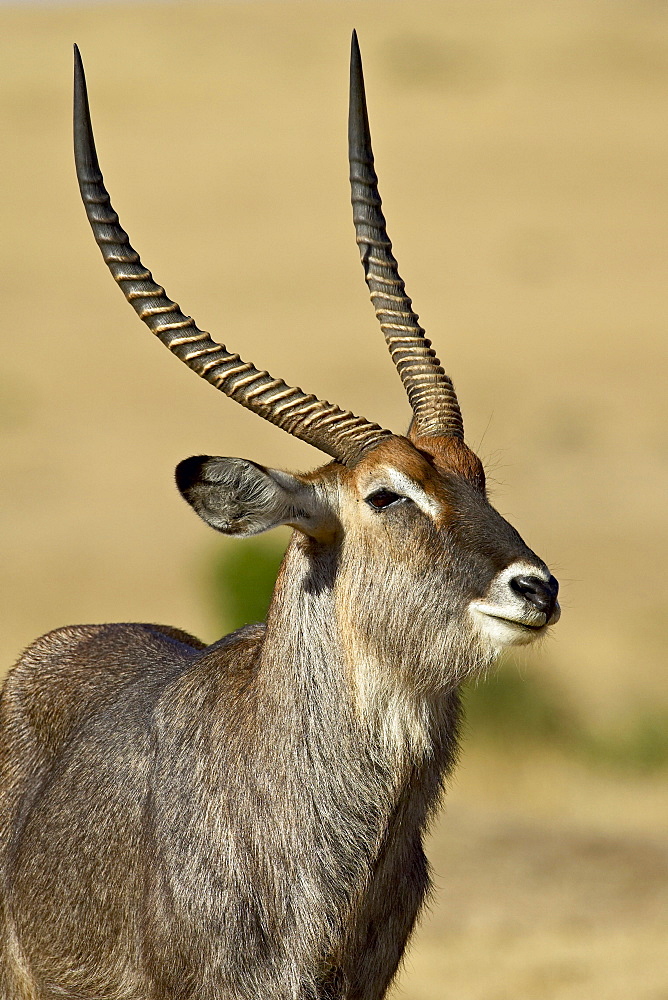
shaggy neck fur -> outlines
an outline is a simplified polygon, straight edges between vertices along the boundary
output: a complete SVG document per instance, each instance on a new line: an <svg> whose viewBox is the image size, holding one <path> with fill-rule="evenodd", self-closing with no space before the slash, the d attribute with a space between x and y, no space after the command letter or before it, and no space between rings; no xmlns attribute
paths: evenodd
<svg viewBox="0 0 668 1000"><path fill-rule="evenodd" d="M268 618L258 678L266 695L292 717L286 731L304 733L305 726L311 738L319 739L322 733L354 734L355 746L363 746L377 758L387 760L396 775L439 754L450 694L461 679L462 652L478 662L480 655L477 650L430 650L429 658L450 656L451 664L441 666L436 682L422 683L421 647L414 645L409 653L398 638L393 649L383 649L368 627L369 595L354 592L355 567L346 567L346 552L339 547L319 544L296 533L286 554L277 582Z"/></svg>
<svg viewBox="0 0 668 1000"><path fill-rule="evenodd" d="M455 763L459 712L456 684L445 679L438 690L410 689L405 664L379 661L360 633L347 634L348 621L341 621L341 552L331 546L319 548L297 535L288 549L277 584L266 628L256 680L256 697L263 718L257 722L267 730L265 766L271 769L272 806L291 816L291 824L279 823L287 836L284 863L290 873L288 882L301 885L302 930L293 940L325 933L325 939L310 944L332 964L365 922L373 880L378 882L376 893L392 896L392 882L407 856L420 849L421 835L438 800L443 779ZM276 885L277 900L287 889ZM283 863L271 867L285 875Z"/></svg>

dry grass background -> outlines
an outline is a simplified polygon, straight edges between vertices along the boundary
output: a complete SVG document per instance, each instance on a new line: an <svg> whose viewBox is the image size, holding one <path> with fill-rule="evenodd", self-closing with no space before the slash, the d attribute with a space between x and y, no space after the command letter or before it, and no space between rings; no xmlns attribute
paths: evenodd
<svg viewBox="0 0 668 1000"><path fill-rule="evenodd" d="M219 542L187 511L172 485L172 468L189 453L233 454L291 468L312 468L321 456L225 400L192 376L141 328L105 272L79 204L70 151L71 42L78 41L86 62L100 156L120 216L156 277L198 322L263 368L400 431L408 410L367 300L350 221L345 146L347 54L350 29L357 26L363 48L376 153L390 229L411 296L457 384L470 442L488 463L495 502L562 580L564 616L553 637L524 668L553 680L592 727L609 731L668 706L665 642L668 452L665 381L668 212L668 6L658 0L496 0L468 2L290 2L0 8L1 258L4 358L0 373L2 662L5 669L34 636L69 621L131 620L168 621L213 640L216 627L201 583ZM467 752L432 843L439 896L412 949L400 988L409 1000L498 1000L531 998L665 1000L668 996L668 795L664 773L644 776L592 766L550 749L482 742Z"/></svg>

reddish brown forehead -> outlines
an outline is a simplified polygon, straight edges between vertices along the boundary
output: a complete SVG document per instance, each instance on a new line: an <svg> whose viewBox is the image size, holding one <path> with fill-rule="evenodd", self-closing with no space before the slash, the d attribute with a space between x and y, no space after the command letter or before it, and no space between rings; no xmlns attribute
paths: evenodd
<svg viewBox="0 0 668 1000"><path fill-rule="evenodd" d="M429 492L429 486L434 480L434 472L447 472L463 477L480 490L484 492L485 480L483 467L476 455L459 438L431 437L418 438L413 442L404 437L394 436L385 440L365 456L351 471L356 478L362 474L370 472L376 464L388 464L410 477Z"/></svg>
<svg viewBox="0 0 668 1000"><path fill-rule="evenodd" d="M485 479L483 467L476 455L458 438L432 437L416 438L414 442L403 436L393 436L385 439L369 452L353 467L345 467L336 462L302 475L303 481L311 481L348 483L353 492L366 479L373 475L375 469L380 466L390 466L403 473L422 487L427 494L440 501L447 510L448 505L442 491L441 475L449 473L462 478L484 494L485 488Z"/></svg>
<svg viewBox="0 0 668 1000"><path fill-rule="evenodd" d="M471 482L478 490L485 491L485 473L481 462L462 440L452 437L422 437L413 440L414 447L423 455L430 459L439 471L449 471L459 475Z"/></svg>

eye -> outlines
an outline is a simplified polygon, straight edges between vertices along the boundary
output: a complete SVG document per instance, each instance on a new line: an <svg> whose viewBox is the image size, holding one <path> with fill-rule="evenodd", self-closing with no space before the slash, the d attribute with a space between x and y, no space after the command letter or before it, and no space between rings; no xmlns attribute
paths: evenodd
<svg viewBox="0 0 668 1000"><path fill-rule="evenodd" d="M378 511L407 498L385 489L381 489L373 493L364 499L372 507Z"/></svg>

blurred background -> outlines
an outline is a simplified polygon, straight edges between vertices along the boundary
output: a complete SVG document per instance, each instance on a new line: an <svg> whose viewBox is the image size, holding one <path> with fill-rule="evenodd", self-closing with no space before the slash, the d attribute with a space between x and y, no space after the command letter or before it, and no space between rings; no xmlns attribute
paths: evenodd
<svg viewBox="0 0 668 1000"><path fill-rule="evenodd" d="M100 158L115 206L148 267L203 328L272 373L401 432L408 423L407 404L368 302L351 223L345 141L349 35L357 27L364 57L375 151L389 228L410 295L457 386L470 443L486 462L493 501L561 580L563 619L540 650L504 661L497 674L468 691L469 716L463 758L430 842L437 892L406 961L397 994L410 1000L518 1000L524 998L668 1000L668 673L666 659L668 434L665 391L668 239L668 4L663 0L411 0L277 0L273 2L0 4L1 258L4 358L0 374L2 671L36 635L66 623L140 619L181 626L206 640L263 615L286 534L236 542L211 533L184 505L173 486L173 468L188 454L224 454L303 471L324 461L320 454L224 399L178 364L135 318L105 270L80 205L71 156L71 44L78 41L86 64Z"/></svg>

